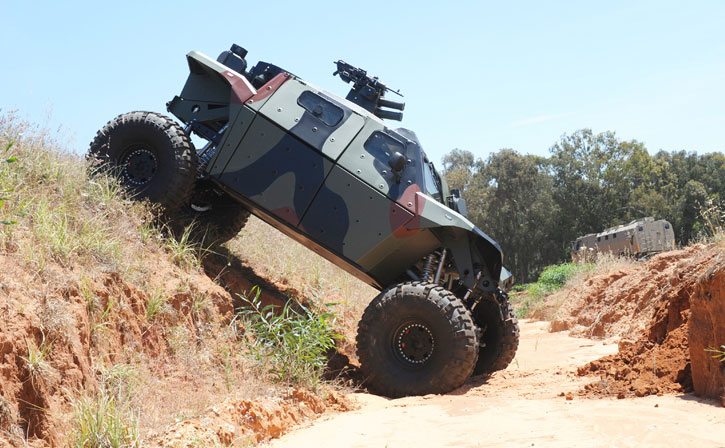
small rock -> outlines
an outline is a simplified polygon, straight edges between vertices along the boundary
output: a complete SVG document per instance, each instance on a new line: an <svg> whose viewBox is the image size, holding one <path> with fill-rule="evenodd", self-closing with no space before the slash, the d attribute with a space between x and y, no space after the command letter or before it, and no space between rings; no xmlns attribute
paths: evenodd
<svg viewBox="0 0 725 448"><path fill-rule="evenodd" d="M569 401L573 400L573 396L570 391L569 393L567 393L565 397L567 401Z"/></svg>
<svg viewBox="0 0 725 448"><path fill-rule="evenodd" d="M657 404L655 404L654 407L657 408L660 406Z"/></svg>
<svg viewBox="0 0 725 448"><path fill-rule="evenodd" d="M624 392L619 392L617 395L617 399L624 399L625 397L625 396Z"/></svg>

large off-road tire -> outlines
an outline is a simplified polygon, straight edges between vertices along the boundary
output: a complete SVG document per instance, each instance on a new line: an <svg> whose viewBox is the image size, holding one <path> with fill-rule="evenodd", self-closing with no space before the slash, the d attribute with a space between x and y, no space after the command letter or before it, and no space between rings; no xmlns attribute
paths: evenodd
<svg viewBox="0 0 725 448"><path fill-rule="evenodd" d="M505 369L515 357L519 341L519 331L518 322L507 296L504 292L499 291L496 297L484 297L473 309L473 318L480 331L480 346L476 365L473 374L477 375L489 373Z"/></svg>
<svg viewBox="0 0 725 448"><path fill-rule="evenodd" d="M476 331L470 312L456 296L443 288L430 283L410 282L390 287L375 298L366 309L359 324L357 339L357 352L365 384L374 392L391 397L448 392L462 385L470 375L476 362L478 346Z"/></svg>
<svg viewBox="0 0 725 448"><path fill-rule="evenodd" d="M175 235L179 238L184 232L188 232L189 238L205 247L224 243L235 237L245 225L249 217L250 213L245 207L233 198L218 189L209 180L198 180L188 202L180 207L172 218L171 227Z"/></svg>
<svg viewBox="0 0 725 448"><path fill-rule="evenodd" d="M98 133L91 143L88 157L98 163L98 167L117 175L121 183L134 198L140 200L147 199L162 206L168 213L172 213L187 201L197 177L197 155L189 138L175 121L158 113L138 111L120 115L106 124Z"/></svg>

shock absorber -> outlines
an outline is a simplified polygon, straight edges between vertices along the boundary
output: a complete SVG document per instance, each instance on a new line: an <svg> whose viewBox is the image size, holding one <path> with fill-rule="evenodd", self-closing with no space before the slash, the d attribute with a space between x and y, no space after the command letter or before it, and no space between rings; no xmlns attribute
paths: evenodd
<svg viewBox="0 0 725 448"><path fill-rule="evenodd" d="M447 250L446 248L443 248L442 253L441 251L440 259L434 280L435 285L440 283L441 276L444 266L446 260Z"/></svg>
<svg viewBox="0 0 725 448"><path fill-rule="evenodd" d="M433 267L435 263L436 259L436 254L437 253L433 252L425 258L424 264L422 270L422 274L421 279L426 282L430 281L431 277L433 273Z"/></svg>

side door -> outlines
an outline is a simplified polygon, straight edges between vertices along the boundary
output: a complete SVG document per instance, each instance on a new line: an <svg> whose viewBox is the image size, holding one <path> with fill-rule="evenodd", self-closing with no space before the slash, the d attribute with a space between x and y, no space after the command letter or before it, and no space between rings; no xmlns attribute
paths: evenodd
<svg viewBox="0 0 725 448"><path fill-rule="evenodd" d="M410 235L405 226L415 217L416 203L416 193L420 191L419 184L421 160L417 143L387 128L378 120L367 118L363 129L343 152L302 221L301 227L331 249L358 264L369 272L375 270L379 280L386 281L386 269L381 268L381 264L388 266L408 266L417 260L417 252L403 248L411 242L406 239ZM427 232L419 237L421 252L429 251L437 245L435 238ZM405 157L405 168L400 172L394 173L388 162L397 153Z"/></svg>
<svg viewBox="0 0 725 448"><path fill-rule="evenodd" d="M250 107L245 106L248 112L243 117L249 123L231 156L219 175L221 182L252 202L253 206L260 208L292 226L297 227L315 197L322 188L337 158L362 127L364 122L363 118L314 87L294 77L283 84L266 100L257 113Z"/></svg>

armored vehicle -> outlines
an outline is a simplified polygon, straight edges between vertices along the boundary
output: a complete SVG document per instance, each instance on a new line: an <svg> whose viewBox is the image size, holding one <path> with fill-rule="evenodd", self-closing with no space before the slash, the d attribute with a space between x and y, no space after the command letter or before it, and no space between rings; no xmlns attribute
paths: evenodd
<svg viewBox="0 0 725 448"><path fill-rule="evenodd" d="M383 97L390 90L377 78L343 61L337 61L335 74L352 86L346 98L338 97L273 64L260 62L247 70L246 50L235 44L215 60L195 50L187 54L190 73L180 94L167 103L167 110L183 124L155 112L130 112L111 120L92 141L88 155L115 172L134 197L159 203L175 225L183 226L194 221L206 232L205 236L220 243L233 237L243 226L250 212L382 292L366 308L358 327L357 350L366 384L375 392L390 396L445 393L461 385L471 375L503 370L515 356L519 335L518 325L504 289L512 283L499 245L466 218L465 200L448 187L425 154L415 133L404 128L392 129L382 120L401 120L404 104ZM207 142L197 150L189 137L193 133Z"/></svg>
<svg viewBox="0 0 725 448"><path fill-rule="evenodd" d="M609 228L597 234L590 234L577 238L571 245L571 255L574 262L591 261L600 253L609 253L621 256L631 256L639 258L648 257L656 253L674 249L675 245L674 233L671 224L665 220L655 220L652 216L635 220L627 224Z"/></svg>

